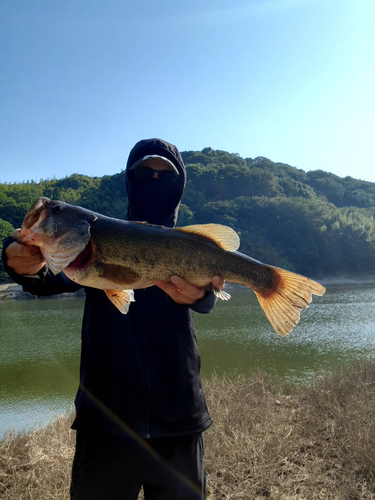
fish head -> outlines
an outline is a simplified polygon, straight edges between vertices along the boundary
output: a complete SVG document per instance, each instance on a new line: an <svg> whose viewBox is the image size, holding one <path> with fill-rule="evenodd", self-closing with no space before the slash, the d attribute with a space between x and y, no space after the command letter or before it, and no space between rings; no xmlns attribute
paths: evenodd
<svg viewBox="0 0 375 500"><path fill-rule="evenodd" d="M90 228L89 215L94 216L93 213L60 201L56 201L41 197L36 200L26 215L21 230L15 235L19 243L38 246L49 267L54 274L58 274L77 258L80 253L86 248L90 240Z"/></svg>

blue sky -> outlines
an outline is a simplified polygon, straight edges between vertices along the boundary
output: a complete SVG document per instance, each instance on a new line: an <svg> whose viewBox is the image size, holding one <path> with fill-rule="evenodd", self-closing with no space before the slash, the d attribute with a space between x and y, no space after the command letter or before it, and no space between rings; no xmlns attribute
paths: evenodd
<svg viewBox="0 0 375 500"><path fill-rule="evenodd" d="M318 169L375 182L375 166L373 156L375 129L375 29L375 2L371 0L165 0L159 1L81 0L2 0L0 4L0 183L57 178L76 173L98 176L116 173L124 169L129 151L140 138L160 137L177 145L181 151L210 147L239 154L243 157L265 156L273 161L286 163L306 171Z"/></svg>

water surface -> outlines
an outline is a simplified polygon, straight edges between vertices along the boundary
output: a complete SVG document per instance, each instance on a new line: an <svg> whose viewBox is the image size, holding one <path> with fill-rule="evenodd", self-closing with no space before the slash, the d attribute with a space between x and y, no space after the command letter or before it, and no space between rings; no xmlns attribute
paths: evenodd
<svg viewBox="0 0 375 500"><path fill-rule="evenodd" d="M223 374L249 373L259 368L279 379L302 383L308 382L313 377L333 370L344 363L375 355L375 286L352 287L329 287L324 297L316 297L312 305L303 314L300 322L289 337L281 338L275 333L261 310L253 293L247 290L231 290L232 298L229 302L219 302L212 314L195 316L198 340L202 359L202 373L208 378L212 373ZM45 423L60 413L70 412L78 385L79 369L80 334L84 298L53 298L16 302L0 302L0 435L11 427L18 430Z"/></svg>

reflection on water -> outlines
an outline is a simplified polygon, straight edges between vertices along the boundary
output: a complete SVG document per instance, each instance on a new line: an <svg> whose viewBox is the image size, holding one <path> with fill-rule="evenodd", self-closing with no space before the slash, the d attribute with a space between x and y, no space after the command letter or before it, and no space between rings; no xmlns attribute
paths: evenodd
<svg viewBox="0 0 375 500"><path fill-rule="evenodd" d="M330 287L324 297L315 297L311 307L302 313L301 321L288 337L282 338L275 334L263 314L252 291L243 291L233 294L233 299L230 309L226 309L226 304L221 303L210 317L197 317L196 322L200 340L201 352L206 362L203 366L203 372L208 375L214 370L220 375L226 372L249 372L258 367L272 375L293 381L305 381L318 374L330 371L344 362L374 355L375 351L375 287Z"/></svg>
<svg viewBox="0 0 375 500"><path fill-rule="evenodd" d="M74 395L78 387L79 375L80 325L81 325L84 299L59 298L53 299L0 303L0 332L1 340L0 363L0 435L9 428L22 429L35 425L44 424L57 415L72 410Z"/></svg>
<svg viewBox="0 0 375 500"><path fill-rule="evenodd" d="M248 373L260 367L272 376L292 381L305 382L313 376L332 370L345 362L375 355L375 287L330 287L324 297L316 297L310 308L303 313L300 323L288 337L282 338L275 333L262 312L253 293L247 290L231 290L232 298L229 302L219 302L213 314L195 316L199 346L202 358L202 374L208 377L215 372L219 375L234 373ZM1 340L0 363L0 435L10 427L21 429L37 424L44 424L59 413L71 411L78 383L80 334L84 298L66 298L0 303L0 330Z"/></svg>

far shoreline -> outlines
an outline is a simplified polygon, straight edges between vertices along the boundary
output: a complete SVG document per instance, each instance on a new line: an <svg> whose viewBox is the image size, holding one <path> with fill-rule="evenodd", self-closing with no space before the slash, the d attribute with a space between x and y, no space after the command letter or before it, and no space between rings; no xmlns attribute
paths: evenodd
<svg viewBox="0 0 375 500"><path fill-rule="evenodd" d="M65 293L48 296L39 297L31 294L22 290L22 286L16 283L9 283L5 284L0 284L0 303L12 301L20 301L33 300L40 299L53 298L80 297L84 297L84 290L82 289L75 293Z"/></svg>
<svg viewBox="0 0 375 500"><path fill-rule="evenodd" d="M0 284L0 302L30 300L50 298L82 297L85 295L84 288L75 293L64 293L56 295L44 297L38 297L22 290L22 286L13 282L11 283ZM317 279L322 285L332 287L363 286L375 286L375 276L363 278L363 277L354 278L348 277L334 277ZM228 283L225 288L229 290L242 289L249 289L237 284Z"/></svg>

